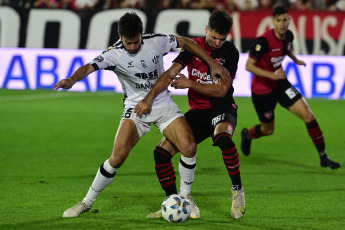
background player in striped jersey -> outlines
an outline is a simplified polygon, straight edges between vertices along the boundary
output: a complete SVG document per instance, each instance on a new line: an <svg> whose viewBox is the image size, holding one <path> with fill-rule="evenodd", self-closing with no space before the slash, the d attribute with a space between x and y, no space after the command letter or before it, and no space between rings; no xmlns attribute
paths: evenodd
<svg viewBox="0 0 345 230"><path fill-rule="evenodd" d="M229 72L212 58L198 45L190 39L173 35L151 34L143 34L143 27L141 19L134 12L126 14L119 19L118 30L120 40L89 63L77 69L70 78L61 80L53 86L55 91L61 88L68 89L72 87L76 81L80 81L96 70L105 69L114 71L122 85L124 93L124 108L122 117L115 138L113 149L110 158L105 161L100 167L92 184L88 192L83 200L67 210L63 213L63 217L76 217L90 209L96 198L105 187L113 180L116 173L128 156L131 150L139 140L141 136L150 131L151 123L155 124L165 136L175 144L185 157L186 161L194 161L195 157L196 146L193 135L187 122L178 107L172 99L171 94L168 90L163 91L154 99L151 113L145 116L137 116L133 110L134 106L146 96L156 82L160 75L164 72L163 63L163 56L168 53L171 49L179 47L185 48L200 57L213 67L214 75L219 74L226 79ZM184 170L188 173L189 169Z"/></svg>
<svg viewBox="0 0 345 230"><path fill-rule="evenodd" d="M254 74L251 87L252 93L252 100L259 119L260 123L249 129L244 128L241 133L242 139L241 144L241 148L244 154L248 156L250 154L251 140L273 134L274 128L274 110L277 103L286 108L301 119L306 125L308 133L319 153L321 165L323 167L329 167L333 169L339 168L340 164L331 160L327 155L325 149L325 144L323 135L314 115L303 97L291 84L286 77L285 72L280 65L287 54L297 65L306 65L303 61L296 58L291 49L291 47L294 37L292 33L288 28L290 20L287 8L283 6L278 6L273 9L273 22L274 28L266 32L256 39L246 64L246 69Z"/></svg>
<svg viewBox="0 0 345 230"><path fill-rule="evenodd" d="M237 108L233 96L234 89L232 83L236 73L239 59L239 53L236 47L226 39L231 29L233 22L231 17L227 11L223 10L218 10L213 12L209 19L208 25L205 28L206 36L193 39L201 46L217 61L230 71L231 77L229 81L225 81L219 77L216 82L212 81L209 66L191 53L186 50L180 53L169 70L164 73L150 93L135 107L135 111L139 114L148 114L151 108L152 102L157 95L168 87L170 83L174 87L178 89L188 88L188 101L190 108L185 116L192 129L197 144L211 136L215 145L220 148L225 165L232 182L232 190L233 198L231 212L231 216L236 219L242 218L245 211L245 204L244 193L241 182L238 152L235 144L232 139L233 134L237 123ZM162 187L165 191L166 195L177 193L175 172L172 164L171 159L179 150L168 138L163 138L154 151L155 163L156 172ZM191 186L193 182L196 163L195 159L187 161L182 154L179 165L180 179L180 194L186 195L188 199L193 200L190 194ZM193 201L191 217L195 219L200 217L200 212ZM161 216L161 210L150 214L149 213L148 218L156 218ZM179 73L187 65L189 79ZM186 168L194 169L186 172ZM178 72L179 77L175 77Z"/></svg>

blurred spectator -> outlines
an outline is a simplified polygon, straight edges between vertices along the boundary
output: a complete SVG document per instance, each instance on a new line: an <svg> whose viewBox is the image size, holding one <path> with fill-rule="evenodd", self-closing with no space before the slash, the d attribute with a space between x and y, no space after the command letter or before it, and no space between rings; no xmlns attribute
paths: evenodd
<svg viewBox="0 0 345 230"><path fill-rule="evenodd" d="M171 0L162 0L156 5L156 9L158 10L167 9L173 8Z"/></svg>
<svg viewBox="0 0 345 230"><path fill-rule="evenodd" d="M225 9L229 11L235 11L239 10L238 6L236 2L236 0L225 0L224 6L224 10Z"/></svg>
<svg viewBox="0 0 345 230"><path fill-rule="evenodd" d="M12 1L8 0L0 0L0 5L10 5L10 2Z"/></svg>
<svg viewBox="0 0 345 230"><path fill-rule="evenodd" d="M207 9L211 11L213 11L216 7L216 5L215 0L196 0L192 2L194 10L195 9Z"/></svg>
<svg viewBox="0 0 345 230"><path fill-rule="evenodd" d="M259 10L270 10L270 11L272 10L273 4L271 0L260 0L259 3Z"/></svg>
<svg viewBox="0 0 345 230"><path fill-rule="evenodd" d="M175 6L175 8L182 9L191 9L193 8L193 4L192 4L191 0L178 0Z"/></svg>
<svg viewBox="0 0 345 230"><path fill-rule="evenodd" d="M36 0L35 2L34 0L32 7L35 8L55 8L57 6L57 2L56 4L55 0Z"/></svg>
<svg viewBox="0 0 345 230"><path fill-rule="evenodd" d="M75 0L59 0L61 1L57 4L56 8L61 9L67 9L75 11L77 9L75 5Z"/></svg>
<svg viewBox="0 0 345 230"><path fill-rule="evenodd" d="M337 10L341 11L345 11L345 0L338 0L335 4Z"/></svg>
<svg viewBox="0 0 345 230"><path fill-rule="evenodd" d="M239 10L246 11L256 10L257 9L259 4L258 5L258 0L236 0L236 3L239 9Z"/></svg>
<svg viewBox="0 0 345 230"><path fill-rule="evenodd" d="M314 0L313 3L313 9L316 10L327 10L327 4L326 0Z"/></svg>
<svg viewBox="0 0 345 230"><path fill-rule="evenodd" d="M120 8L144 8L145 6L145 1L143 0L119 0L117 4L117 7Z"/></svg>
<svg viewBox="0 0 345 230"><path fill-rule="evenodd" d="M75 5L77 10L93 10L96 5L98 1L99 0L75 0Z"/></svg>

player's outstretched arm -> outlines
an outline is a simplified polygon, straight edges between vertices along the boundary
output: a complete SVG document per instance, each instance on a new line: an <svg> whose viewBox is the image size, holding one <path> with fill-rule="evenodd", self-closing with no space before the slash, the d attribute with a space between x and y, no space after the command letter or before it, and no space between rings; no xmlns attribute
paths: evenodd
<svg viewBox="0 0 345 230"><path fill-rule="evenodd" d="M225 97L233 81L232 77L229 82L224 82L221 77L217 80L219 80L217 84L202 84L198 82L190 80L184 75L181 73L176 73L178 74L171 83L171 86L177 89L181 89L190 88L199 93L208 96L214 97L218 97L222 98Z"/></svg>
<svg viewBox="0 0 345 230"><path fill-rule="evenodd" d="M78 68L69 78L60 80L53 86L55 92L61 88L66 89L70 89L76 82L81 80L88 76L91 73L95 71L95 70L92 65L88 64L87 64Z"/></svg>
<svg viewBox="0 0 345 230"><path fill-rule="evenodd" d="M213 81L215 81L218 74L225 82L230 81L230 74L228 70L220 64L213 59L205 50L194 41L192 39L184 37L176 36L175 36L181 48L184 48L191 52L194 55L205 61L210 68L211 74Z"/></svg>
<svg viewBox="0 0 345 230"><path fill-rule="evenodd" d="M285 79L286 77L285 71L281 68L277 69L275 72L271 72L257 66L256 65L257 61L254 59L250 57L249 57L246 64L246 70L258 76L260 76L272 79L274 80Z"/></svg>
<svg viewBox="0 0 345 230"><path fill-rule="evenodd" d="M306 66L306 63L304 61L297 59L297 58L291 50L289 50L287 54L294 62L295 63L298 65L301 65Z"/></svg>
<svg viewBox="0 0 345 230"><path fill-rule="evenodd" d="M139 117L146 114L150 113L152 107L153 101L157 95L164 91L170 84L172 78L175 77L177 72L181 71L184 67L180 64L174 62L170 68L161 75L151 90L146 96L143 100L142 100L135 106L134 111L137 115Z"/></svg>

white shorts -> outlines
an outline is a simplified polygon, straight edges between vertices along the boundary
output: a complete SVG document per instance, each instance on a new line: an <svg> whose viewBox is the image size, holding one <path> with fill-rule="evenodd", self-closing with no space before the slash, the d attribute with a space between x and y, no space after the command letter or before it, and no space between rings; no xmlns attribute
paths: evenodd
<svg viewBox="0 0 345 230"><path fill-rule="evenodd" d="M160 132L163 134L164 129L173 121L179 117L180 117L184 116L174 101L167 103L166 107L154 109L152 109L150 113L146 115L144 115L140 118L134 113L133 112L134 108L131 108L125 107L122 115L121 120L125 119L129 119L133 120L137 128L138 133L140 137L149 132L151 128L152 123L159 128Z"/></svg>

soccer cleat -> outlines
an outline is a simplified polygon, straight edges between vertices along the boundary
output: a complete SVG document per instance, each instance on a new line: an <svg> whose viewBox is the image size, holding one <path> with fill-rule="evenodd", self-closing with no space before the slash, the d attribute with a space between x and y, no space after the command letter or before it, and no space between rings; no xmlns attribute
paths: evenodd
<svg viewBox="0 0 345 230"><path fill-rule="evenodd" d="M325 155L326 156L321 157L320 162L320 163L322 167L330 167L332 169L336 169L341 167L340 163L338 163L332 160Z"/></svg>
<svg viewBox="0 0 345 230"><path fill-rule="evenodd" d="M63 213L63 217L69 218L72 217L77 217L81 214L90 210L92 208L87 206L86 204L82 202L78 202L76 205L68 209Z"/></svg>
<svg viewBox="0 0 345 230"><path fill-rule="evenodd" d="M196 205L194 200L191 194L187 194L186 197L190 202L191 206L191 213L190 218L195 219L201 218L200 217L200 213L199 209Z"/></svg>
<svg viewBox="0 0 345 230"><path fill-rule="evenodd" d="M233 197L231 198L233 199L232 203L231 214L232 218L237 219L238 219L242 218L245 212L245 197L244 192L242 187L240 190L232 190Z"/></svg>
<svg viewBox="0 0 345 230"><path fill-rule="evenodd" d="M241 149L244 155L248 156L250 153L251 142L251 138L249 137L249 133L247 128L243 128L241 132L241 138L242 136L241 143Z"/></svg>
<svg viewBox="0 0 345 230"><path fill-rule="evenodd" d="M162 210L161 209L156 212L152 213L151 213L147 215L147 218L158 218L162 217Z"/></svg>

